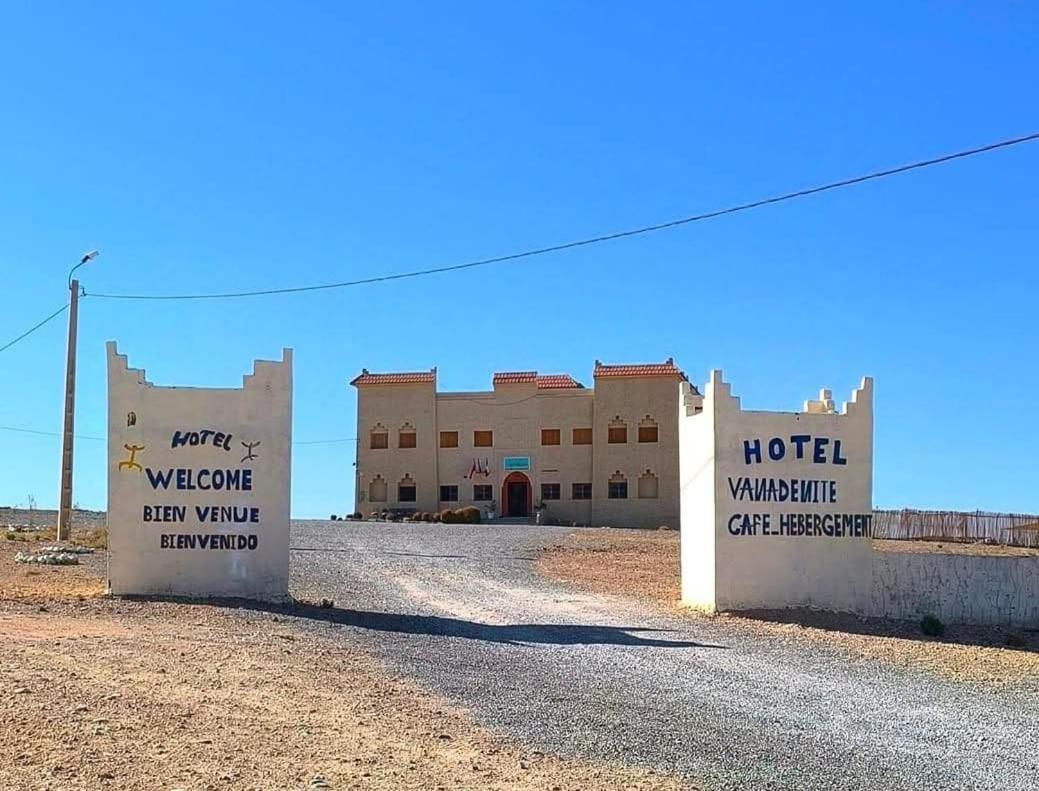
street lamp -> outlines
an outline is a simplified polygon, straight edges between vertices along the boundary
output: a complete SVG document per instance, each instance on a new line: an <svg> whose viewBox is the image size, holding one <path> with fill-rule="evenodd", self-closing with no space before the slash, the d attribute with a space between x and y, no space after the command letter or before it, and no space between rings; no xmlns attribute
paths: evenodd
<svg viewBox="0 0 1039 791"><path fill-rule="evenodd" d="M73 442L78 304L80 293L79 281L72 277L76 270L99 255L99 251L91 250L83 255L80 261L69 271L68 284L70 295L65 386L64 415L59 496L59 508L56 541L70 540L71 536L72 511Z"/></svg>
<svg viewBox="0 0 1039 791"><path fill-rule="evenodd" d="M98 257L101 252L97 250L93 250L84 254L81 258L80 262L70 269L68 280L71 289L72 277L73 273L81 266Z"/></svg>

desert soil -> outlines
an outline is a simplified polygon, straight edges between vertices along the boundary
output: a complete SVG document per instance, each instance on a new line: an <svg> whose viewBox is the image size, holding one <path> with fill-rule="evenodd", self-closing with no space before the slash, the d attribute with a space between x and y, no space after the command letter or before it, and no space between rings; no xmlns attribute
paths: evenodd
<svg viewBox="0 0 1039 791"><path fill-rule="evenodd" d="M545 547L538 556L537 569L547 577L599 593L622 595L651 602L661 609L690 618L711 618L783 640L809 640L828 644L851 655L926 670L948 678L996 684L1012 684L1024 679L1039 680L1039 633L997 628L948 625L941 640L924 637L915 623L812 611L770 612L708 616L680 606L679 534L674 531L608 530L587 529L574 531L562 541ZM916 541L884 541L873 542L880 551L1035 554L1038 550ZM1012 649L1006 646L1008 638L1017 645Z"/></svg>
<svg viewBox="0 0 1039 791"><path fill-rule="evenodd" d="M276 614L194 604L113 600L102 597L103 552L88 557L83 566L31 567L12 562L23 542L0 541L0 690L4 708L0 728L4 757L0 764L0 788L9 791L45 789L216 790L465 788L496 789L678 789L674 778L604 763L554 757L518 745L475 725L466 712L393 675L366 653L294 627L293 620Z"/></svg>

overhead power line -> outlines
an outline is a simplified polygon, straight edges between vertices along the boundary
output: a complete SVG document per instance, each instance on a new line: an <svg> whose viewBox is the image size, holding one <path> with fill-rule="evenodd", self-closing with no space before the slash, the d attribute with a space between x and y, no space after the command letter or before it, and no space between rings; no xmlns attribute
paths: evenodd
<svg viewBox="0 0 1039 791"><path fill-rule="evenodd" d="M11 347L34 332L39 329L58 316L68 308L67 303L53 313L17 337L10 341L0 348L0 353Z"/></svg>
<svg viewBox="0 0 1039 791"><path fill-rule="evenodd" d="M787 193L669 221L500 256L440 267L377 276L347 281L306 286L219 293L173 294L91 294L96 298L133 300L185 300L228 299L286 294L335 289L419 277L480 267L523 259L655 232L796 199L892 176L1037 140L1039 136L1037 132L969 149Z"/></svg>
<svg viewBox="0 0 1039 791"><path fill-rule="evenodd" d="M59 437L63 435L59 432L54 432L30 429L10 426L0 426L0 430L44 436ZM75 439L97 441L104 441L104 437L99 437L75 434Z"/></svg>
<svg viewBox="0 0 1039 791"><path fill-rule="evenodd" d="M30 434L35 435L53 437L60 437L63 435L59 432L45 431L12 426L0 425L0 431L6 431ZM300 441L296 441L291 444L295 445L312 445L338 443L354 442L358 439L355 437L350 437L346 438L339 438L319 440ZM76 434L75 439L82 440L101 441L105 441L105 438L101 437Z"/></svg>

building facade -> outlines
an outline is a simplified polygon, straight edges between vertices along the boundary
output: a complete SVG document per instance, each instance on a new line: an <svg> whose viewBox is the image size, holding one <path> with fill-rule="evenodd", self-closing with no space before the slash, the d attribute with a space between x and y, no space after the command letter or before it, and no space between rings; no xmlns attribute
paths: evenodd
<svg viewBox="0 0 1039 791"><path fill-rule="evenodd" d="M593 389L564 374L546 375L531 371L494 373L490 392L437 392L436 371L393 373L363 372L351 382L358 392L357 452L355 510L365 515L385 509L439 510L474 505L502 517L525 517L542 507L545 517L587 525L679 527L678 416L701 408L700 394L671 359L659 364L608 365L595 361Z"/></svg>

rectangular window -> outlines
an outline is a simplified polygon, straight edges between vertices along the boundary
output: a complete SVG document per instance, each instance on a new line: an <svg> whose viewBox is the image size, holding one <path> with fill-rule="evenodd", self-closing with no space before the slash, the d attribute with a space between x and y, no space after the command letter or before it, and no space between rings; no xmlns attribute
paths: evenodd
<svg viewBox="0 0 1039 791"><path fill-rule="evenodd" d="M572 486L572 500L588 500L592 499L592 483L574 483Z"/></svg>
<svg viewBox="0 0 1039 791"><path fill-rule="evenodd" d="M416 440L417 436L415 432L399 432L399 448L416 448L417 444Z"/></svg>
<svg viewBox="0 0 1039 791"><path fill-rule="evenodd" d="M544 446L560 445L560 429L542 429L541 434L541 444Z"/></svg>
<svg viewBox="0 0 1039 791"><path fill-rule="evenodd" d="M493 498L493 487L490 485L481 484L473 486L473 500L479 502L490 502Z"/></svg>
<svg viewBox="0 0 1039 791"><path fill-rule="evenodd" d="M613 444L625 444L627 441L627 431L626 426L610 426L608 429L608 443Z"/></svg>
<svg viewBox="0 0 1039 791"><path fill-rule="evenodd" d="M543 483L541 486L541 498L543 501L550 500L560 500L560 483Z"/></svg>
<svg viewBox="0 0 1039 791"><path fill-rule="evenodd" d="M574 428L572 434L572 445L592 445L592 428Z"/></svg>
<svg viewBox="0 0 1039 791"><path fill-rule="evenodd" d="M490 430L478 430L474 432L474 437L473 441L474 447L493 447L493 432Z"/></svg>
<svg viewBox="0 0 1039 791"><path fill-rule="evenodd" d="M608 483L608 499L627 499L627 481L617 482L611 482Z"/></svg>
<svg viewBox="0 0 1039 791"><path fill-rule="evenodd" d="M658 440L658 429L656 425L649 425L647 426L640 426L638 430L638 441L641 443L656 443Z"/></svg>
<svg viewBox="0 0 1039 791"><path fill-rule="evenodd" d="M372 432L370 436L370 449L388 449L388 432Z"/></svg>
<svg viewBox="0 0 1039 791"><path fill-rule="evenodd" d="M416 487L413 485L399 485L398 490L398 502L416 502Z"/></svg>
<svg viewBox="0 0 1039 791"><path fill-rule="evenodd" d="M440 448L458 448L458 431L440 431Z"/></svg>
<svg viewBox="0 0 1039 791"><path fill-rule="evenodd" d="M458 502L458 485L442 485L440 488L440 502Z"/></svg>

